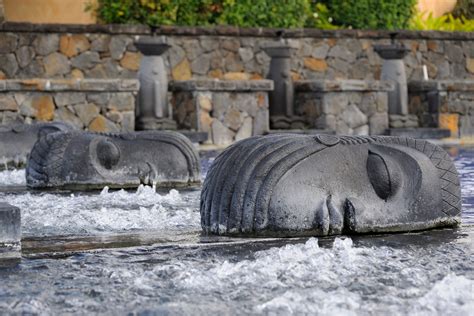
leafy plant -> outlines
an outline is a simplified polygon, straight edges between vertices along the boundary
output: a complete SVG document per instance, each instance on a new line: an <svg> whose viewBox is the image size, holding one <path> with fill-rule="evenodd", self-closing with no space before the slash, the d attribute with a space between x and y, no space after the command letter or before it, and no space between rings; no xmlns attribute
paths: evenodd
<svg viewBox="0 0 474 316"><path fill-rule="evenodd" d="M452 13L453 17L460 18L462 17L468 20L474 19L474 0L458 0L456 5Z"/></svg>
<svg viewBox="0 0 474 316"><path fill-rule="evenodd" d="M311 13L309 0L287 0L283 1L265 0L224 0L222 4L222 13L217 21L221 24L235 25L243 27L255 27L259 26L274 27L282 27L286 28L295 27L303 27L307 18Z"/></svg>
<svg viewBox="0 0 474 316"><path fill-rule="evenodd" d="M414 12L415 0L331 0L324 0L334 20L335 24L344 26L348 28L363 29L403 29L407 28L410 18Z"/></svg>
<svg viewBox="0 0 474 316"><path fill-rule="evenodd" d="M206 25L211 24L214 19L215 11L214 0L99 0L96 12L100 20L105 23L118 23L145 24L153 26L162 25Z"/></svg>
<svg viewBox="0 0 474 316"><path fill-rule="evenodd" d="M243 27L282 27L287 28L308 26L326 29L336 28L330 22L330 15L327 7L318 3L313 6L312 0L281 0L277 1L271 0L98 0L98 8L89 6L88 10L95 11L100 20L105 23L117 23L146 24L151 26L166 25L184 25L195 26L220 24L225 25L233 25ZM315 13L311 8L314 7Z"/></svg>
<svg viewBox="0 0 474 316"><path fill-rule="evenodd" d="M451 14L444 15L439 17L433 17L432 13L427 14L426 12L418 13L414 15L410 21L409 28L413 30L426 30L449 31L459 31L470 32L474 31L474 20L470 20L466 19L462 16L458 18L455 17Z"/></svg>
<svg viewBox="0 0 474 316"><path fill-rule="evenodd" d="M306 22L306 27L311 27L319 29L332 30L339 29L340 27L336 25L332 24L333 23L333 19L330 12L325 4L321 3L316 3L314 12L310 16Z"/></svg>

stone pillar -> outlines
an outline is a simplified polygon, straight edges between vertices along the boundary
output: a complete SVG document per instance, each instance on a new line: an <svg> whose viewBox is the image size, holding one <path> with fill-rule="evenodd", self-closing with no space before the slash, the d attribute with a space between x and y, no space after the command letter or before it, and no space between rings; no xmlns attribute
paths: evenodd
<svg viewBox="0 0 474 316"><path fill-rule="evenodd" d="M142 38L135 42L137 49L144 55L141 61L138 76L140 87L137 101L136 114L136 126L137 130L153 130L176 129L176 122L172 119L171 110L169 107L167 99L168 87L168 80L163 58L161 55L171 47L165 41L163 37L148 37Z"/></svg>
<svg viewBox="0 0 474 316"><path fill-rule="evenodd" d="M391 81L395 82L395 89L388 94L389 102L388 100L389 114L392 115L408 115L408 92L406 74L403 59L409 51L403 44L397 44L393 43L389 45L378 45L373 48L383 60L381 76L380 80Z"/></svg>
<svg viewBox="0 0 474 316"><path fill-rule="evenodd" d="M271 128L276 129L304 128L303 119L294 115L294 89L290 71L291 69L290 60L292 47L285 43L270 43L262 49L271 57L269 73L268 72L267 78L274 81L274 90L270 92L269 97L270 124Z"/></svg>
<svg viewBox="0 0 474 316"><path fill-rule="evenodd" d="M21 258L21 214L20 209L9 204L0 202L0 264L13 260L17 260Z"/></svg>

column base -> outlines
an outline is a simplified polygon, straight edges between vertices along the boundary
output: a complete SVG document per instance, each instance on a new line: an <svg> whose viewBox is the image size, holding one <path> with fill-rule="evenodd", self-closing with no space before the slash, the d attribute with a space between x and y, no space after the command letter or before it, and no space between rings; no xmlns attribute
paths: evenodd
<svg viewBox="0 0 474 316"><path fill-rule="evenodd" d="M171 119L167 118L137 118L136 123L136 130L175 130L177 129L177 125L175 121Z"/></svg>
<svg viewBox="0 0 474 316"><path fill-rule="evenodd" d="M305 119L303 117L297 116L283 116L277 115L279 116L271 116L270 119L270 125L271 129L304 129L306 125L305 123Z"/></svg>

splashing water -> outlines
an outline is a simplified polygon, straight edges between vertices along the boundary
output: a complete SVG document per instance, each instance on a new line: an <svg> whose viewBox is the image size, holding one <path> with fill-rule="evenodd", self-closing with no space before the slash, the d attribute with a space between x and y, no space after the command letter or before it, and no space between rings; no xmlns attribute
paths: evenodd
<svg viewBox="0 0 474 316"><path fill-rule="evenodd" d="M63 259L24 259L18 268L0 269L0 314L62 314L66 313L149 314L207 315L212 313L245 315L250 314L283 315L296 314L325 315L471 315L474 308L474 197L474 150L461 151L455 159L461 175L463 202L463 227L458 231L449 230L439 238L432 238L436 233L386 235L375 237L336 238L333 242L312 238L306 241L286 239L269 242L243 243L238 245L188 244L184 246L151 246L78 253ZM182 232L199 230L199 191L170 191L166 193L156 193L155 188L141 186L135 192L122 190L87 193L34 193L23 191L10 193L0 192L0 199L20 207L22 211L24 234L34 236L108 234L121 232L150 231ZM0 181L5 186L24 186L24 171L2 171ZM203 162L203 175L214 158L208 156Z"/></svg>
<svg viewBox="0 0 474 316"><path fill-rule="evenodd" d="M291 314L332 315L402 315L406 314L427 315L440 314L469 315L474 308L473 294L474 274L472 258L462 257L463 248L453 244L425 245L409 245L401 249L385 246L354 245L351 239L336 238L331 248L319 247L317 239L313 238L302 244L266 245L260 244L257 249L245 246L174 248L145 247L77 255L64 260L41 259L24 262L20 270L0 274L4 284L0 289L0 308L5 311L19 313L24 312L49 314L82 312L91 313L125 314L129 312L148 314L208 315L209 313L287 315Z"/></svg>
<svg viewBox="0 0 474 316"><path fill-rule="evenodd" d="M0 195L0 199L22 209L22 224L23 234L39 236L46 235L74 235L146 230L150 231L159 230L186 229L199 229L199 211L196 206L200 195L197 191L181 194L176 190L171 190L167 195L161 195L151 186L139 186L135 193L123 190L112 192L106 187L98 194L71 193L62 195L47 193L34 194L32 193Z"/></svg>

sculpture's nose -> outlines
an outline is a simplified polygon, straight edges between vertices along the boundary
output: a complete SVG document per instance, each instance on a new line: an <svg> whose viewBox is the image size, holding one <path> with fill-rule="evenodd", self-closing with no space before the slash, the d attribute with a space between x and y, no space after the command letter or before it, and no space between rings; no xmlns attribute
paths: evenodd
<svg viewBox="0 0 474 316"><path fill-rule="evenodd" d="M326 235L341 234L343 227L343 212L335 207L334 201L332 195L328 195L325 199L321 204L319 209L316 213L314 223L314 227L319 235L326 236Z"/></svg>

